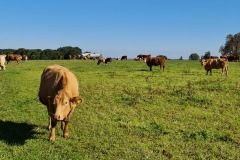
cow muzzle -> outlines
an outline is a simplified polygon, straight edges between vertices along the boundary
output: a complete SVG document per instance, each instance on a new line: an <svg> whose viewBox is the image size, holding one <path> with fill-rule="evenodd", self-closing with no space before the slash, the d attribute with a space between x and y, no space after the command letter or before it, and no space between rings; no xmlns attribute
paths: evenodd
<svg viewBox="0 0 240 160"><path fill-rule="evenodd" d="M58 114L54 114L50 112L49 111L49 116L54 119L59 121L62 120L63 120L63 116L62 116Z"/></svg>
<svg viewBox="0 0 240 160"><path fill-rule="evenodd" d="M59 120L63 120L63 116L59 115L60 114L55 114L54 117L54 119Z"/></svg>

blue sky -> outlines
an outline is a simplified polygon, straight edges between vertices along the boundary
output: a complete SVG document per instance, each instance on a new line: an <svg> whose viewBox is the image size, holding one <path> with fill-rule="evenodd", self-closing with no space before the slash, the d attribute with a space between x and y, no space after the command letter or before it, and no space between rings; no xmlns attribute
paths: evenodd
<svg viewBox="0 0 240 160"><path fill-rule="evenodd" d="M240 32L240 0L0 0L0 49L6 49L10 48L15 49L21 48L32 49L56 49L60 47L69 46L81 48L83 52L88 51L102 54L107 57L119 57L126 55L131 58L135 58L139 54L151 54L153 57L160 54L165 55L169 58L174 58L178 59L181 55L186 60L191 53L196 53L200 56L205 54L205 52L210 51L212 55L220 55L219 50L220 46L225 44L225 39L228 34L235 34Z"/></svg>

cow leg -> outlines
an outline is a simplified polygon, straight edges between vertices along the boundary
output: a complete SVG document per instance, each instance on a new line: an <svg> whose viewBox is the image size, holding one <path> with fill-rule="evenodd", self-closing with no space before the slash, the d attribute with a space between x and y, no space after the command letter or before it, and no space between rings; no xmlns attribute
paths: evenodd
<svg viewBox="0 0 240 160"><path fill-rule="evenodd" d="M50 141L55 141L55 131L57 123L57 121L52 119L51 120L51 126L52 126L50 135L49 140Z"/></svg>
<svg viewBox="0 0 240 160"><path fill-rule="evenodd" d="M51 120L52 115L51 114L53 113L53 109L51 109L48 105L47 107L49 118L49 120L48 127L47 127L50 131L52 127L52 118Z"/></svg>
<svg viewBox="0 0 240 160"><path fill-rule="evenodd" d="M65 124L63 132L63 137L65 138L69 138L68 125L69 121L65 121Z"/></svg>
<svg viewBox="0 0 240 160"><path fill-rule="evenodd" d="M65 126L65 122L63 121L61 121L61 129L64 130Z"/></svg>
<svg viewBox="0 0 240 160"><path fill-rule="evenodd" d="M152 66L150 66L150 71L152 71Z"/></svg>
<svg viewBox="0 0 240 160"><path fill-rule="evenodd" d="M48 128L50 131L52 127L51 122L51 116L49 116L49 121Z"/></svg>

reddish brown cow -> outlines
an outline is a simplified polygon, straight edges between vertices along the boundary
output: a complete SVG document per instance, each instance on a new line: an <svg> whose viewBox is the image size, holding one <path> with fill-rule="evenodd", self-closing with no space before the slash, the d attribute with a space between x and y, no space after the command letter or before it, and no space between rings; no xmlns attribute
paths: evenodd
<svg viewBox="0 0 240 160"><path fill-rule="evenodd" d="M158 66L159 64L160 68L160 72L162 68L163 72L164 71L165 65L165 61L166 61L164 57L146 57L145 59L144 57L144 62L147 63L148 67L150 67L150 71L152 71L152 66Z"/></svg>
<svg viewBox="0 0 240 160"><path fill-rule="evenodd" d="M206 75L208 75L209 70L210 71L210 75L212 75L212 69L221 69L222 71L222 76L223 76L225 71L227 77L228 73L228 60L223 58L221 59L207 59L209 60L202 59L201 63L204 67L206 71Z"/></svg>
<svg viewBox="0 0 240 160"><path fill-rule="evenodd" d="M21 62L22 56L18 54L7 54L6 59L8 65L8 62L13 61L17 61L18 65L20 60Z"/></svg>
<svg viewBox="0 0 240 160"><path fill-rule="evenodd" d="M77 104L81 103L83 100L79 96L78 87L78 83L77 79L74 74L67 69L59 65L53 65L44 69L41 77L41 81L38 96L39 94L39 99L42 103L43 104L47 106L48 113L50 118L49 121L48 127L51 131L49 139L50 141L54 141L55 139L55 128L57 124L57 121L61 121L61 128L63 131L63 137L68 139L69 135L68 126L70 119L71 116Z"/></svg>

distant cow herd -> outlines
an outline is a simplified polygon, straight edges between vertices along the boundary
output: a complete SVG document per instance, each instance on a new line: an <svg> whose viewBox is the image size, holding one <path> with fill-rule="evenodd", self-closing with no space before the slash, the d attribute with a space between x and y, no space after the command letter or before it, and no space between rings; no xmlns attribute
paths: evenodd
<svg viewBox="0 0 240 160"><path fill-rule="evenodd" d="M28 56L24 55L23 56L19 54L8 54L6 55L0 55L0 67L4 69L5 71L5 63L7 63L7 64L11 61L16 61L18 65L20 61L24 61L28 60Z"/></svg>
<svg viewBox="0 0 240 160"><path fill-rule="evenodd" d="M211 76L212 74L212 69L221 69L222 76L223 74L228 75L228 62L231 61L236 61L240 60L240 58L235 56L221 56L220 58L216 56L212 56L208 59L201 59L200 61L202 65L206 71L206 75L208 75L209 71ZM149 68L151 72L152 70L152 66L158 66L160 67L160 71L164 71L166 63L166 58L162 56L153 57L149 54L140 54L133 60L140 61L144 61L147 65ZM0 70L5 70L6 68L5 62L6 63L8 64L11 61L16 61L18 65L20 61L27 61L29 56L17 54L9 54L5 55L0 55ZM106 64L111 63L113 59L110 57L106 58L104 57L100 57L96 59L98 60L97 65L98 65L102 63L106 65ZM128 57L125 55L120 58L116 60L128 60ZM85 55L85 57L88 57L90 55Z"/></svg>
<svg viewBox="0 0 240 160"><path fill-rule="evenodd" d="M49 117L48 128L50 131L49 141L55 141L55 133L57 122L61 122L61 128L63 131L63 138L69 138L69 130L68 125L72 114L77 105L83 102L83 99L79 95L78 81L75 75L71 71L66 68L59 65L53 65L45 68L42 72L38 94L39 100L42 104L46 106ZM209 71L212 75L212 69L221 69L223 76L224 74L228 75L228 59L225 57L219 57L213 56L209 59L201 59L201 63L205 70L207 75ZM144 61L152 72L152 66L159 66L160 70L164 71L166 63L166 58L161 56L155 57L150 56L152 55L139 55L137 58ZM6 55L0 55L0 69L5 71L5 63L9 63L11 61L15 61L18 63L22 60L27 60L27 56L22 56L18 54L10 54ZM112 58L102 58L104 57L98 59L97 65L101 64L99 63L107 64L112 62ZM127 56L123 56L120 60L127 60Z"/></svg>

